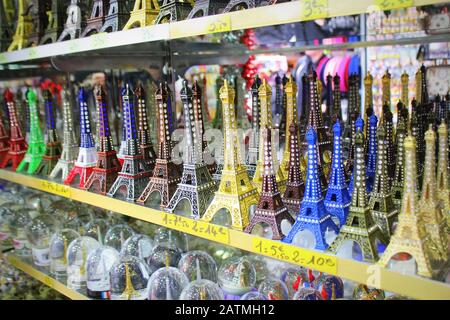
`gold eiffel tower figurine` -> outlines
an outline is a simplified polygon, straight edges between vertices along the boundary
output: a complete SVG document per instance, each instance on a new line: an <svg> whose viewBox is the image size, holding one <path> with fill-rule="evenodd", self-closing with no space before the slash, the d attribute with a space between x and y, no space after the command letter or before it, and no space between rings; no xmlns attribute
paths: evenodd
<svg viewBox="0 0 450 320"><path fill-rule="evenodd" d="M159 5L157 0L135 0L133 9L130 13L130 17L123 29L126 30L138 27L145 27L153 24L159 12Z"/></svg>
<svg viewBox="0 0 450 320"><path fill-rule="evenodd" d="M440 207L442 208L444 220L447 220L447 228L450 228L450 190L448 176L448 160L447 156L448 156L447 150L448 146L448 131L447 126L443 121L438 128L439 149L438 156L437 181L437 197L440 202Z"/></svg>
<svg viewBox="0 0 450 320"><path fill-rule="evenodd" d="M409 92L408 88L409 80L409 76L405 71L401 76L401 102L406 106L408 106L408 104L409 98L408 100Z"/></svg>
<svg viewBox="0 0 450 320"><path fill-rule="evenodd" d="M391 82L391 75L387 69L385 73L382 77L382 106L386 105L390 107L391 105L391 92L390 88Z"/></svg>
<svg viewBox="0 0 450 320"><path fill-rule="evenodd" d="M30 35L31 35L33 31L33 27L32 18L30 14L30 5L27 0L18 0L18 18L16 30L14 35L13 40L9 47L7 51L10 52L16 50L20 50L23 48L27 47L29 41L28 39Z"/></svg>
<svg viewBox="0 0 450 320"><path fill-rule="evenodd" d="M391 258L399 253L407 253L413 257L416 262L418 275L431 278L432 274L430 259L429 237L427 235L423 219L419 209L419 203L416 191L417 185L416 156L416 140L410 132L404 141L405 155L405 179L401 209L398 218L398 224L388 246L378 262L378 264L386 267Z"/></svg>
<svg viewBox="0 0 450 320"><path fill-rule="evenodd" d="M420 205L419 209L425 224L426 231L430 237L430 240L437 254L436 258L446 262L448 253L448 236L446 233L446 226L440 210L438 210L438 200L436 194L437 190L436 187L435 164L436 162L435 155L436 135L432 127L431 123L425 134L426 149L422 188L422 192L420 200Z"/></svg>
<svg viewBox="0 0 450 320"><path fill-rule="evenodd" d="M132 300L132 298L139 296L139 295L134 288L132 283L131 276L129 269L128 263L125 263L125 272L126 282L124 290L120 297L121 297L121 300Z"/></svg>
<svg viewBox="0 0 450 320"><path fill-rule="evenodd" d="M260 102L260 128L267 126L272 132L272 136L271 141L275 142L275 130L273 129L271 107L271 103L272 91L270 87L264 79L258 90ZM253 178L252 183L257 189L259 193L261 193L263 177L264 145L262 134L262 130L259 131L259 147L258 152L259 152L256 170ZM273 166L276 175L276 179L280 193L284 193L286 186L286 179L283 174L279 165L277 154L274 147L275 143L272 144Z"/></svg>
<svg viewBox="0 0 450 320"><path fill-rule="evenodd" d="M234 106L235 90L231 88L226 80L225 81L219 92L223 108L224 138L224 160L222 173L218 191L216 191L213 200L203 216L202 219L206 221L211 221L216 213L223 208L227 209L231 213L232 227L239 230L244 230L249 223L249 212L250 206L258 204L258 194L256 189L251 183L247 173L246 168L240 158L240 154L236 120Z"/></svg>

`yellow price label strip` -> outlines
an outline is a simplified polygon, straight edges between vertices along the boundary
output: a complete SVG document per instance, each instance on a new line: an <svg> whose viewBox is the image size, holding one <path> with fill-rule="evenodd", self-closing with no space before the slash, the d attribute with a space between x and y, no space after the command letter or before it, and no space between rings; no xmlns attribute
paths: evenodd
<svg viewBox="0 0 450 320"><path fill-rule="evenodd" d="M45 276L43 280L43 283L48 286L50 287L54 287L55 280L49 277L50 276Z"/></svg>
<svg viewBox="0 0 450 320"><path fill-rule="evenodd" d="M67 186L56 183L49 181L42 181L41 184L41 189L44 191L58 195L69 198L71 198L71 188Z"/></svg>
<svg viewBox="0 0 450 320"><path fill-rule="evenodd" d="M206 30L205 34L211 34L216 33L227 32L231 31L231 19L230 15L227 14L222 16L216 17L213 16L210 22L207 23Z"/></svg>
<svg viewBox="0 0 450 320"><path fill-rule="evenodd" d="M191 219L177 215L166 213L164 213L163 218L163 225L169 228L188 233L199 237L204 238L225 244L229 244L229 230L225 227L220 226L208 223L203 221Z"/></svg>
<svg viewBox="0 0 450 320"><path fill-rule="evenodd" d="M337 274L337 261L336 257L326 255L319 252L297 247L268 239L258 238L253 238L252 243L252 248L254 252L260 254L290 263L297 264L304 267L309 268L330 274Z"/></svg>
<svg viewBox="0 0 450 320"><path fill-rule="evenodd" d="M411 7L414 5L414 0L375 0L375 5L379 7L382 11L387 10L402 8Z"/></svg>
<svg viewBox="0 0 450 320"><path fill-rule="evenodd" d="M108 43L107 33L106 32L102 32L102 33L95 34L91 36L90 36L92 47L97 49L99 48L106 47Z"/></svg>
<svg viewBox="0 0 450 320"><path fill-rule="evenodd" d="M302 5L300 8L300 17L302 21L309 20L324 18L328 16L328 0L304 0L302 1Z"/></svg>

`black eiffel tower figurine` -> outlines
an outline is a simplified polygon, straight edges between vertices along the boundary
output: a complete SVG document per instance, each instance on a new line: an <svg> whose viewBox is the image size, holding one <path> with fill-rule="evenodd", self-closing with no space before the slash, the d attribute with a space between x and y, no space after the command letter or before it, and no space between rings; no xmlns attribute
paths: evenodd
<svg viewBox="0 0 450 320"><path fill-rule="evenodd" d="M115 32L121 30L127 22L129 17L129 13L127 7L127 0L109 0L108 12L104 20L104 23L99 32Z"/></svg>
<svg viewBox="0 0 450 320"><path fill-rule="evenodd" d="M85 37L99 32L103 25L106 14L107 6L106 0L94 0L92 4L92 8L90 17L86 20L86 26L81 35L81 37Z"/></svg>
<svg viewBox="0 0 450 320"><path fill-rule="evenodd" d="M145 92L143 87L140 83L135 90L135 95L137 103L138 117L138 137L140 149L142 155L144 160L152 172L154 167L157 156L152 143L150 135L150 129L148 121L147 111L146 100Z"/></svg>
<svg viewBox="0 0 450 320"><path fill-rule="evenodd" d="M44 34L40 40L40 44L56 43L58 36L63 31L64 27L64 21L65 11L68 4L68 0L64 0L60 1L51 1L51 10L47 12L48 18L48 24L45 30Z"/></svg>
<svg viewBox="0 0 450 320"><path fill-rule="evenodd" d="M191 3L186 0L163 0L159 13L155 20L155 24L159 24L171 22L180 21L186 19L192 9Z"/></svg>

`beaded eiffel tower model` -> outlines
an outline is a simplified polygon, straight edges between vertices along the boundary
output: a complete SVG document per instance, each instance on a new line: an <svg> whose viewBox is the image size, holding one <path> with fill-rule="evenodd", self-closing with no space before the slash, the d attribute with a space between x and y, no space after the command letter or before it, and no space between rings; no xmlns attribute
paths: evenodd
<svg viewBox="0 0 450 320"><path fill-rule="evenodd" d="M111 136L108 118L107 104L105 91L101 85L97 85L94 89L95 100L98 113L98 129L97 127L99 143L97 154L98 156L97 165L92 169L92 173L89 177L85 185L85 189L90 191L94 190L95 183L98 183L98 193L105 195L108 191L116 179L119 171L121 170L121 165L117 158L116 153L113 147L113 141Z"/></svg>
<svg viewBox="0 0 450 320"><path fill-rule="evenodd" d="M118 176L106 195L113 198L120 189L124 189L124 196L125 200L133 202L137 200L145 185L152 171L144 160L140 149L136 127L135 109L132 100L132 92L130 89L128 83L122 90L123 119L126 130L126 149L124 153L124 160L121 171L118 174Z"/></svg>
<svg viewBox="0 0 450 320"><path fill-rule="evenodd" d="M450 227L450 190L448 178L448 169L447 165L448 161L448 155L447 151L448 145L448 133L447 126L443 121L438 128L439 141L438 146L439 149L438 154L437 181L437 192L436 194L438 199L441 203L440 206L443 212L443 216L447 221L447 227Z"/></svg>
<svg viewBox="0 0 450 320"><path fill-rule="evenodd" d="M100 31L103 25L106 14L107 6L106 0L94 0L92 3L92 8L90 18L87 19L85 28L81 34L81 37L89 36Z"/></svg>
<svg viewBox="0 0 450 320"><path fill-rule="evenodd" d="M154 24L159 24L184 20L186 19L192 9L192 6L190 2L186 0L164 0L160 7L160 10Z"/></svg>
<svg viewBox="0 0 450 320"><path fill-rule="evenodd" d="M138 137L140 149L142 155L144 160L152 172L153 170L157 156L153 146L152 141L150 135L150 129L148 121L146 98L145 92L143 87L140 83L135 90L135 95L137 103L138 119Z"/></svg>
<svg viewBox="0 0 450 320"><path fill-rule="evenodd" d="M7 156L9 149L9 136L7 131L4 125L3 118L4 120L3 114L1 109L0 112L0 164L2 163L4 158Z"/></svg>
<svg viewBox="0 0 450 320"><path fill-rule="evenodd" d="M438 205L435 170L436 166L436 156L435 151L436 135L432 128L432 123L429 127L425 134L426 147L424 173L423 175L422 190L419 206L419 210L424 222L426 230L429 236L432 247L442 261L447 261L448 255L448 236L446 232L446 222Z"/></svg>
<svg viewBox="0 0 450 320"><path fill-rule="evenodd" d="M389 180L387 164L387 151L388 145L386 131L386 127L382 119L379 127L377 131L377 162L376 166L377 168L374 180L373 189L370 196L369 207L374 221L379 227L387 239L391 238L393 224L396 219L398 212L394 205L389 185Z"/></svg>
<svg viewBox="0 0 450 320"><path fill-rule="evenodd" d="M342 157L342 127L340 122L336 122L333 128L334 149L331 172L329 180L329 183L324 203L328 212L339 220L339 225L341 226L345 224L348 213L351 200L345 179L344 168Z"/></svg>
<svg viewBox="0 0 450 320"><path fill-rule="evenodd" d="M353 193L354 177L354 163L353 165L353 171L351 174L348 185L348 190L349 194L352 194ZM361 118L361 121L356 121L355 124L355 139L356 137L356 133L359 129L362 132L364 132L364 122ZM356 162L356 156L355 158L356 152L356 144L355 142L354 149L355 149L353 161ZM367 176L366 178L366 191L367 189ZM365 151L365 158L366 156L367 155Z"/></svg>
<svg viewBox="0 0 450 320"><path fill-rule="evenodd" d="M290 213L296 216L299 211L301 199L303 198L304 190L305 186L300 169L300 151L299 132L299 128L298 123L292 122L290 125L290 133L288 142L290 146L290 158L289 165L288 178L286 184L286 189L283 195L283 201Z"/></svg>
<svg viewBox="0 0 450 320"><path fill-rule="evenodd" d="M52 1L51 6L51 10L47 11L48 20L48 24L46 30L45 28L44 34L40 40L40 44L44 44L53 43L57 41L59 34L63 31L64 27L64 20L65 10L68 4L68 0L62 1Z"/></svg>
<svg viewBox="0 0 450 320"><path fill-rule="evenodd" d="M369 122L370 117L374 114L373 101L373 92L372 88L373 84L373 76L368 71L364 79L364 90L365 94L364 105L364 124L368 124ZM366 144L365 146L365 150L368 150L369 136L369 127L370 126L366 125L365 128L364 132Z"/></svg>
<svg viewBox="0 0 450 320"><path fill-rule="evenodd" d="M417 195L416 142L414 137L410 133L405 139L404 143L405 153L405 181L402 198L402 203L397 226L388 246L378 262L379 265L386 267L393 256L400 253L407 253L411 255L417 263L417 274L428 278L432 276L430 246L430 240L425 228L423 218L419 209L419 203Z"/></svg>
<svg viewBox="0 0 450 320"><path fill-rule="evenodd" d="M398 124L397 123L396 134L397 155L396 166L394 176L391 189L393 203L398 210L400 210L402 202L403 194L403 188L405 181L404 179L405 175L405 159L404 142L406 135L406 123L404 118L400 116Z"/></svg>
<svg viewBox="0 0 450 320"><path fill-rule="evenodd" d="M342 121L342 117L341 98L340 83L340 79L339 75L336 74L333 78L332 80L334 85L332 94L333 96L332 100L333 102L332 108L333 108L331 120L332 122L330 123L336 123L336 121Z"/></svg>
<svg viewBox="0 0 450 320"><path fill-rule="evenodd" d="M121 30L126 23L128 19L129 15L127 8L127 0L109 0L108 12L104 20L104 23L99 32L115 32Z"/></svg>
<svg viewBox="0 0 450 320"><path fill-rule="evenodd" d="M291 148L290 141L290 127L291 123L298 124L298 117L296 96L297 92L297 86L295 82L291 75L284 87L284 92L286 100L286 106L285 110L286 116L286 121L285 146L282 160L280 165L283 177L288 177L289 171L289 165Z"/></svg>
<svg viewBox="0 0 450 320"><path fill-rule="evenodd" d="M246 165L248 174L250 178L253 178L255 174L259 151L260 120L261 112L260 105L259 94L258 90L262 83L257 74L255 76L250 92L252 107L252 117L250 133L249 140L249 147L248 152L246 158Z"/></svg>
<svg viewBox="0 0 450 320"><path fill-rule="evenodd" d="M17 16L18 18L16 26L16 30L12 42L8 48L9 52L16 50L20 50L28 46L28 40L29 36L33 33L33 27L32 18L29 13L29 9L30 3L26 0L18 0L18 7Z"/></svg>
<svg viewBox="0 0 450 320"><path fill-rule="evenodd" d="M67 15L67 19L64 25L64 28L57 41L71 40L80 37L82 26L82 14L80 6L78 4L78 0L72 0L66 10Z"/></svg>
<svg viewBox="0 0 450 320"><path fill-rule="evenodd" d="M393 114L390 109L386 103L383 107L383 115L382 113L383 120L383 124L386 130L386 138L387 146L386 153L387 151L386 157L387 163L388 175L389 189L394 175L395 169L395 159L396 157L395 152L396 150L394 145L393 128Z"/></svg>
<svg viewBox="0 0 450 320"><path fill-rule="evenodd" d="M322 195L322 189L318 171L319 171L317 145L317 135L313 128L310 128L305 136L308 143L308 158L305 190L299 213L293 226L288 235L283 240L283 242L291 243L298 232L307 229L311 231L315 237L315 248L321 250L325 250L328 246L325 239L325 233L328 228L338 233L339 229L332 220L331 215L326 210L324 203L324 199Z"/></svg>
<svg viewBox="0 0 450 320"><path fill-rule="evenodd" d="M61 90L62 109L63 119L63 134L62 153L56 165L50 174L49 177L53 179L57 177L61 172L62 182L66 179L69 173L72 169L77 159L78 151L79 147L75 131L73 127L72 99L70 92L68 88Z"/></svg>
<svg viewBox="0 0 450 320"><path fill-rule="evenodd" d="M359 85L360 81L359 76L355 74L351 74L348 79L349 83L349 89L348 108L347 117L344 128L343 137L343 148L345 152L344 155L349 157L350 150L352 146L354 135L353 137L354 131L355 123L360 113L360 102Z"/></svg>
<svg viewBox="0 0 450 320"><path fill-rule="evenodd" d="M272 92L270 87L264 79L261 85L258 90L259 94L260 104L261 109L260 128L267 126L271 131L272 136L271 141L275 141L275 137L272 125L271 100ZM258 192L261 192L262 188L263 176L262 177L263 170L264 152L262 135L262 131L260 131L259 144L258 152L259 152L257 164L256 169L254 176L252 180L252 184L257 188ZM283 175L275 151L275 147L272 143L273 165L274 169L276 173L276 177L279 189L283 193L285 189L286 179Z"/></svg>
<svg viewBox="0 0 450 320"><path fill-rule="evenodd" d="M224 138L224 163L219 188L212 201L202 218L204 220L211 221L216 213L223 208L227 209L231 213L232 227L239 230L244 230L249 223L249 212L250 206L258 204L258 194L256 189L251 183L247 173L246 169L241 160L238 140L237 127L234 109L234 102L235 94L234 89L229 86L225 79L223 87L220 90L220 98L222 102L223 108Z"/></svg>
<svg viewBox="0 0 450 320"><path fill-rule="evenodd" d="M32 89L28 89L26 94L27 98L27 102L29 107L30 121L30 128L29 143L27 151L23 159L15 171L20 172L26 170L28 174L34 174L39 167L46 150L43 133L40 125L38 105L36 93Z"/></svg>
<svg viewBox="0 0 450 320"><path fill-rule="evenodd" d="M19 164L23 159L27 150L28 146L22 133L19 121L16 107L13 94L9 89L6 89L4 93L4 99L6 103L8 111L9 119L10 130L9 149L7 153L1 160L0 164L0 168L5 168L11 162L13 170L16 170Z"/></svg>
<svg viewBox="0 0 450 320"><path fill-rule="evenodd" d="M273 233L271 238L278 241L284 237L281 229L281 224L284 219L293 224L294 220L283 203L278 189L273 166L271 139L271 130L265 126L262 130L262 136L264 143L264 167L262 189L258 205L251 220L249 225L245 228L245 232L250 233L258 223L267 223L271 228Z"/></svg>
<svg viewBox="0 0 450 320"><path fill-rule="evenodd" d="M333 94L334 94L333 89L333 78L331 74L326 75L326 85L325 89L326 91L325 95L326 99L326 111L323 116L323 118L325 126L327 126L330 138L332 135L332 123L334 122L331 122L334 115ZM338 116L337 114L336 117Z"/></svg>
<svg viewBox="0 0 450 320"><path fill-rule="evenodd" d="M356 148L355 153L354 180L355 185L353 189L351 204L345 225L342 226L339 234L330 246L328 250L336 254L343 243L347 240L352 240L360 245L362 252L364 261L373 262L378 259L378 253L376 243L376 239L380 240L384 243L388 243L386 239L379 228L374 222L368 206L366 187L366 179L364 143L363 122L361 117L356 121L357 129L355 144Z"/></svg>
<svg viewBox="0 0 450 320"><path fill-rule="evenodd" d="M367 191L368 193L372 192L374 182L377 169L377 127L378 119L374 114L369 118L369 122L368 141L369 139L367 155L366 184Z"/></svg>
<svg viewBox="0 0 450 320"><path fill-rule="evenodd" d="M62 146L60 141L56 130L55 115L55 108L53 102L53 98L49 90L44 90L43 93L46 112L47 141L45 154L36 172L38 174L43 174L46 176L50 175L50 174L56 165L61 155L62 151Z"/></svg>
<svg viewBox="0 0 450 320"><path fill-rule="evenodd" d="M79 176L79 181L78 188L84 189L86 183L98 161L98 156L95 147L95 143L92 134L92 129L90 121L89 109L87 103L87 95L85 90L82 86L79 90L78 99L80 111L80 143L78 151L78 155L73 167L64 181L64 184L71 185L77 176Z"/></svg>
<svg viewBox="0 0 450 320"><path fill-rule="evenodd" d="M271 107L269 111L272 111L275 116L275 120L274 129L278 130L280 134L283 134L281 126L281 120L285 111L284 108L284 102L283 87L282 78L281 78L278 73L275 78L275 92L274 111Z"/></svg>
<svg viewBox="0 0 450 320"><path fill-rule="evenodd" d="M172 142L171 137L172 117L170 92L166 83L164 84L161 83L158 90L156 92L156 102L158 110L159 120L159 133L158 137L159 141L159 150L152 176L150 180L137 201L142 204L146 203L152 193L159 192L161 197L160 206L161 208L165 208L174 194L181 179L181 173L180 166L174 163L171 156L172 152Z"/></svg>
<svg viewBox="0 0 450 320"><path fill-rule="evenodd" d="M201 143L201 123L195 121L194 115L193 96L193 92L188 86L185 79L180 94L183 105L185 124L185 137L186 141L185 148L185 157L183 165L183 171L181 180L174 194L168 204L166 210L172 213L181 200L186 199L189 201L193 218L199 218L206 210L208 205L214 194L216 188L211 176L206 165L203 160L203 147Z"/></svg>
<svg viewBox="0 0 450 320"><path fill-rule="evenodd" d="M417 150L417 159L416 157L417 165L416 167L417 171L418 185L420 191L422 183L423 165L424 161L421 159L424 159L425 149L424 134L423 127L421 123L421 105L417 104L417 100L413 99L411 103L411 123L410 125L412 133L416 140Z"/></svg>
<svg viewBox="0 0 450 320"><path fill-rule="evenodd" d="M130 13L130 16L128 20L123 29L124 30L132 29L132 28L149 26L153 24L158 14L159 10L159 5L157 0L135 0L133 9Z"/></svg>

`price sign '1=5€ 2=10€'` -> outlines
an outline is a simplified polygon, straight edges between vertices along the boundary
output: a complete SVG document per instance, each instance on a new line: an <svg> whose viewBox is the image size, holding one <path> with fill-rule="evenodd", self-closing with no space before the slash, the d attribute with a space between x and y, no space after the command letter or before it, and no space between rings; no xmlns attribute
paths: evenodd
<svg viewBox="0 0 450 320"><path fill-rule="evenodd" d="M62 196L67 198L71 198L71 191L70 187L52 182L50 181L45 181L45 180L41 182L41 190L54 194Z"/></svg>
<svg viewBox="0 0 450 320"><path fill-rule="evenodd" d="M252 241L252 246L253 252L287 262L316 270L330 274L337 275L337 261L336 257L331 256L314 251L285 244L273 240L258 238L254 238Z"/></svg>

